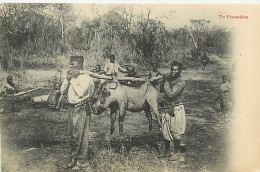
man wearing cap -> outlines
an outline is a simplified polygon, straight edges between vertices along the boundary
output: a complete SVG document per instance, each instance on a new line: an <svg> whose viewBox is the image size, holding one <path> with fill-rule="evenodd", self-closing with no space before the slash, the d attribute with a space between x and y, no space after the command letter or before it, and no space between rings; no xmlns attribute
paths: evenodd
<svg viewBox="0 0 260 172"><path fill-rule="evenodd" d="M90 102L94 92L94 83L93 79L87 74L80 74L80 71L83 70L83 60L84 62L83 56L71 56L70 61L70 68L68 72L67 70L66 78L62 84L61 89L61 94L60 98L59 103L61 102L64 92L67 91L68 93L68 101L72 109L70 110L68 123L69 125L69 131L71 151L72 151L70 162L67 168L79 169L84 167L84 161L86 157L88 149L91 111L89 102Z"/></svg>
<svg viewBox="0 0 260 172"><path fill-rule="evenodd" d="M104 71L106 72L105 74L107 75L118 74L118 71L120 71L124 73L127 73L128 71L129 70L125 69L122 67L116 62L115 61L115 55L113 54L112 53L109 57L110 61L105 64Z"/></svg>
<svg viewBox="0 0 260 172"><path fill-rule="evenodd" d="M169 106L169 108L163 113L162 118L162 129L164 140L165 146L165 150L162 156L160 157L171 157L171 160L177 160L181 158L182 158L180 152L180 143L185 131L186 123L186 119L185 115L184 106L180 104L181 102L181 98L183 91L185 87L185 81L182 79L181 74L182 68L182 64L176 61L174 61L171 65L171 73L165 76L164 77L164 84L165 98L166 102L172 102L169 104L165 106ZM172 156L172 154L170 150L170 144L172 140L174 143L174 156Z"/></svg>

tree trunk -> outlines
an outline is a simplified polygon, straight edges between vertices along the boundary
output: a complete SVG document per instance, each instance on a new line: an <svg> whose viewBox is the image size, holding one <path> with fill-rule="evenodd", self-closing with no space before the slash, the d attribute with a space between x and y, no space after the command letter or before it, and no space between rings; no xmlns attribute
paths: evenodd
<svg viewBox="0 0 260 172"><path fill-rule="evenodd" d="M26 66L25 64L27 70L28 67L29 55L29 48L27 46L26 53Z"/></svg>
<svg viewBox="0 0 260 172"><path fill-rule="evenodd" d="M8 69L13 69L13 57L12 50L12 46L10 46L10 61L9 65L10 63L10 68Z"/></svg>
<svg viewBox="0 0 260 172"><path fill-rule="evenodd" d="M61 14L61 20L60 18L61 24L61 37L63 40L64 36L64 29L63 18L63 14Z"/></svg>

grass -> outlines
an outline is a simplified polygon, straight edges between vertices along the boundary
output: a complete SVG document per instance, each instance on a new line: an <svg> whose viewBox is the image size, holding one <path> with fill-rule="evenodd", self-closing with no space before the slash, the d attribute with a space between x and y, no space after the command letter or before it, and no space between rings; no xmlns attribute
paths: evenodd
<svg viewBox="0 0 260 172"><path fill-rule="evenodd" d="M112 171L119 172L123 171L140 172L145 172L198 171L224 171L226 159L226 132L228 127L228 123L223 123L221 115L213 107L212 100L216 97L217 87L214 82L219 81L222 71L215 70L214 78L209 71L193 70L184 71L185 78L192 78L186 80L186 85L183 102L206 98L199 105L195 104L186 106L187 122L186 132L183 141L186 145L185 162L175 162L157 158L160 149L156 146L163 142L159 134L158 127L155 121L152 123L154 128L152 132L148 132L148 121L144 115L139 113L127 113L124 123L124 133L122 137L113 136L109 137L110 121L109 113L98 116L93 115L91 122L91 131L88 166L81 171L92 171L96 172L105 171ZM66 171L63 167L67 164L70 155L67 129L68 111L62 112L53 112L46 108L33 108L28 101L17 103L15 112L6 112L0 116L1 120L2 154L2 171L16 171L25 172ZM16 73L16 75L21 77L21 83L40 86L48 85L45 80L52 80L55 75L52 71L36 70L29 70L24 73ZM214 72L215 67L217 66L211 66L210 70ZM116 129L118 133L118 121L117 119Z"/></svg>

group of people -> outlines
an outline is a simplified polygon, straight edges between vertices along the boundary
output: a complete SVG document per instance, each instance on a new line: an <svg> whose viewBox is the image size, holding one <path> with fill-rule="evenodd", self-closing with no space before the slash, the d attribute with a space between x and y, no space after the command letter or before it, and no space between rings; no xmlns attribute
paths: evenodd
<svg viewBox="0 0 260 172"><path fill-rule="evenodd" d="M81 73L83 70L83 64L84 60L83 56L70 56L70 69L67 71L66 78L63 82L60 88L60 92L61 94L59 98L58 105L62 102L65 92L68 94L67 98L71 108L69 115L69 131L71 150L71 155L70 162L66 168L79 169L85 167L85 159L87 154L89 141L90 128L91 110L91 101L96 89L95 85L99 84L100 80L92 77L85 73ZM180 150L181 140L184 136L186 125L186 119L184 106L181 101L182 94L185 87L185 82L182 78L182 63L173 60L170 67L170 73L163 75L157 70L157 64L153 64L153 69L149 76L150 78L162 75L163 80L162 84L165 97L166 107L162 114L162 119L160 119L162 124L161 129L164 141L165 149L159 157L160 158L169 158L169 160L178 160L183 159L183 155ZM115 75L120 71L124 73L128 73L132 70L128 70L120 66L115 60L115 55L113 54L109 56L110 61L105 66L103 71L101 70L101 66L97 65L94 71L95 73L109 75ZM223 83L220 88L222 105L226 110L227 93L231 87L227 82L225 77L223 77ZM7 77L8 86L5 86L5 92L16 92L15 87L12 81L12 77ZM174 143L174 149L171 151L171 143Z"/></svg>
<svg viewBox="0 0 260 172"><path fill-rule="evenodd" d="M90 102L95 91L95 83L99 80L91 77L87 74L81 74L80 71L83 70L83 64L84 58L81 56L71 56L70 61L70 68L66 74L66 78L62 84L60 90L61 94L59 102L61 101L65 92L69 93L68 94L67 98L71 108L69 115L69 131L72 154L71 155L70 162L67 167L74 169L79 169L84 167L85 165L84 161L87 154L88 149L91 112ZM171 64L171 72L164 79L164 86L167 102L172 102L168 104L169 108L163 114L163 119L164 123L161 127L164 138L165 150L160 157L173 157L173 160L177 160L180 153L180 145L181 139L185 131L186 121L184 108L181 104L181 96L185 86L185 82L181 78L182 64L176 61ZM115 62L115 55L110 55L110 62L106 64L103 73L100 67L96 67L95 71L101 74L111 75L119 71L128 72L128 71ZM174 142L174 151L172 152L170 148L170 143ZM174 152L174 156L172 156Z"/></svg>

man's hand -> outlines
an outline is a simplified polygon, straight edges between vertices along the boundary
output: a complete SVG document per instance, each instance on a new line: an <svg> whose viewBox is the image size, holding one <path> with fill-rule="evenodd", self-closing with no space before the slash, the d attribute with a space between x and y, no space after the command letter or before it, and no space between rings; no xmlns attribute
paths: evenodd
<svg viewBox="0 0 260 172"><path fill-rule="evenodd" d="M69 69L71 70L67 71L66 79L69 81L73 78L75 78L80 75L80 71L75 69Z"/></svg>
<svg viewBox="0 0 260 172"><path fill-rule="evenodd" d="M172 105L168 110L167 108L166 113L168 113L171 117L175 117L174 110L175 104L173 102Z"/></svg>

